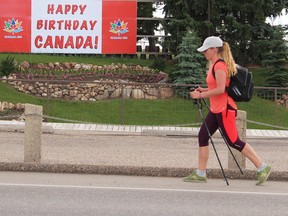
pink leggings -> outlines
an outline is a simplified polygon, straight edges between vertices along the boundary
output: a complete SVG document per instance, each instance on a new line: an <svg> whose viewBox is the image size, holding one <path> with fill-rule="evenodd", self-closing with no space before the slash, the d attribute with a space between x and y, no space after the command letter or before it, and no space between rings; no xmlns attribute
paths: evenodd
<svg viewBox="0 0 288 216"><path fill-rule="evenodd" d="M224 136L228 142L229 145L234 148L241 152L245 146L246 143L240 140L239 138L237 129L236 124L236 120L237 110L231 109L227 109L229 110L225 110L221 113L212 113L210 110L205 119L206 123L210 132L211 136L215 133L218 128L220 127L222 131ZM200 129L198 137L199 147L209 146L209 135L204 124L203 123Z"/></svg>

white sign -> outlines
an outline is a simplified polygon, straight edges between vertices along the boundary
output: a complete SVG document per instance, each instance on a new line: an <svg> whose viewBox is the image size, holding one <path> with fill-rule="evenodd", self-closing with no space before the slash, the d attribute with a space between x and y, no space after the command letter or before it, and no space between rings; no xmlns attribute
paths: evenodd
<svg viewBox="0 0 288 216"><path fill-rule="evenodd" d="M102 0L81 0L83 1L75 0L32 0L32 14L31 18L32 28L31 36L32 52L35 53L92 53L99 54L102 50Z"/></svg>

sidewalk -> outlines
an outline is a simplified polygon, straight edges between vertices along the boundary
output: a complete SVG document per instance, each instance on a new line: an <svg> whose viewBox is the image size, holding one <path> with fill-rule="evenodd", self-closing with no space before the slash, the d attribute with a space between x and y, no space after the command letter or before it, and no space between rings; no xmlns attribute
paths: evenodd
<svg viewBox="0 0 288 216"><path fill-rule="evenodd" d="M24 122L4 121L0 121L0 171L7 171L51 172L72 173L110 174L129 175L167 176L182 177L188 175L197 165L198 146L197 135L198 128L172 127L124 126L114 125L50 123L43 123L42 146L42 154L41 163L24 163ZM247 140L261 157L266 162L272 166L272 173L268 180L288 181L288 172L287 168L288 160L287 154L288 150L288 131L247 130ZM230 178L255 179L255 167L246 159L246 168L242 176L238 170L228 170L228 150L221 137L215 136L214 140L218 153L226 174ZM208 178L223 178L219 165L212 148L208 166Z"/></svg>
<svg viewBox="0 0 288 216"><path fill-rule="evenodd" d="M199 128L191 127L186 127L164 126L142 126L120 125L94 124L87 124L65 123L51 123L43 122L43 132L52 133L56 131L60 132L63 131L73 131L100 132L133 134L150 135L192 135L197 136ZM251 129L247 129L246 134L246 138L288 138L288 130L269 130ZM18 130L23 131L26 122L14 121L4 121L0 120L0 131L13 131Z"/></svg>

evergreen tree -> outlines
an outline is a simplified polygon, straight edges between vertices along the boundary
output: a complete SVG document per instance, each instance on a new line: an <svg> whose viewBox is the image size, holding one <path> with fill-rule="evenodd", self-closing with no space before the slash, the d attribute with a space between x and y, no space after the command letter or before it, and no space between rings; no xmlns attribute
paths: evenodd
<svg viewBox="0 0 288 216"><path fill-rule="evenodd" d="M177 62L177 68L172 74L173 82L176 84L203 84L205 81L205 63L203 55L197 51L197 49L201 43L199 39L194 32L188 31L182 41L178 48L179 53L176 57ZM181 95L185 95L188 93L187 88L183 88L179 88L177 92Z"/></svg>
<svg viewBox="0 0 288 216"><path fill-rule="evenodd" d="M182 40L182 39L187 32L188 29L195 29L195 25L196 23L194 19L191 15L190 8L192 6L187 4L190 2L181 0L177 1L169 0L165 2L164 10L165 18L169 18L167 21L163 22L163 29L165 33L165 35L169 35L169 37L165 38L164 43L163 41L164 46L168 48L172 53L177 53L177 48L181 44Z"/></svg>
<svg viewBox="0 0 288 216"><path fill-rule="evenodd" d="M255 57L254 51L259 52L254 49L251 46L253 40L259 38L258 32L254 30L260 27L265 29L267 17L275 17L280 14L283 9L288 7L288 0L267 0L263 1L255 0L245 0L241 1L229 0L223 1L209 0L205 1L201 0L166 0L164 9L166 16L173 19L165 24L164 31L172 36L166 39L166 43L170 48L171 51L177 51L173 46L180 44L187 28L193 29L198 32L198 36L203 40L208 36L213 35L219 35L225 41L229 42L235 59L238 63L244 65L255 59L260 63L259 57ZM253 59L249 57L252 53Z"/></svg>
<svg viewBox="0 0 288 216"><path fill-rule="evenodd" d="M287 27L286 30L281 26L274 26L270 29L270 33L271 33L269 38L266 39L270 41L270 43L265 45L267 46L262 48L268 50L268 52L265 52L263 56L263 62L262 60L263 65L268 67L269 69L268 73L266 75L265 86L276 87L287 87L288 85L288 69L286 65L287 63L288 58L288 54L287 41L283 41L282 38L286 36L287 36Z"/></svg>

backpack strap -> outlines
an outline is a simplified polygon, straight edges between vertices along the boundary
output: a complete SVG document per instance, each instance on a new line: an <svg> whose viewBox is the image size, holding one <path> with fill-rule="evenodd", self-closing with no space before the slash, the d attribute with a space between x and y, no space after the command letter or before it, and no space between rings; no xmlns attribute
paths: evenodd
<svg viewBox="0 0 288 216"><path fill-rule="evenodd" d="M214 69L215 65L219 62L224 62L224 60L222 59L218 59L214 64L212 68L212 72L214 79L216 79L215 74L215 70Z"/></svg>
<svg viewBox="0 0 288 216"><path fill-rule="evenodd" d="M212 73L215 80L216 80L214 66L215 68L215 65L219 62L226 62L222 59L218 59L214 64L212 68ZM229 107L231 107L228 102L228 98L227 99L226 115L227 118L228 112ZM225 88L225 91L227 91L227 85ZM228 96L229 98L229 95Z"/></svg>

